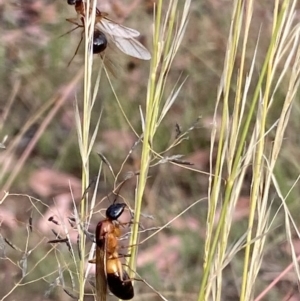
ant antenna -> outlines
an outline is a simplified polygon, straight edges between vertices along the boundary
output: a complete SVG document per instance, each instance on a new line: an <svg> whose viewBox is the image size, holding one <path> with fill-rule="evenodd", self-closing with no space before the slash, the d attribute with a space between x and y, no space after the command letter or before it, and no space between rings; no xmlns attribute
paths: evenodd
<svg viewBox="0 0 300 301"><path fill-rule="evenodd" d="M91 187L95 184L98 178L98 176L94 176L96 177L93 177L88 186L83 193L80 200L81 201L83 200L89 191Z"/></svg>
<svg viewBox="0 0 300 301"><path fill-rule="evenodd" d="M133 172L128 172L126 175L124 180L120 183L119 182L118 186L111 192L116 196L113 202L113 204L115 203L124 184L130 179L134 176L138 174ZM126 204L128 208L130 207ZM124 202L126 203L125 200Z"/></svg>
<svg viewBox="0 0 300 301"><path fill-rule="evenodd" d="M100 158L104 164L105 163L107 165L110 171L114 178L115 180L115 175L112 167L110 163L106 157L101 153L99 153L101 152L97 153Z"/></svg>

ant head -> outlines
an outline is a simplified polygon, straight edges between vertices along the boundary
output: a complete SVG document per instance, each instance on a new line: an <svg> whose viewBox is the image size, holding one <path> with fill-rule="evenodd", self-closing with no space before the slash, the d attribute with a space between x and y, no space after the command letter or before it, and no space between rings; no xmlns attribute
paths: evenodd
<svg viewBox="0 0 300 301"><path fill-rule="evenodd" d="M108 207L106 211L106 217L111 220L117 220L121 215L124 211L124 210L127 205L124 203L114 203Z"/></svg>
<svg viewBox="0 0 300 301"><path fill-rule="evenodd" d="M113 202L113 204L108 207L106 211L106 218L113 221L118 219L124 211L125 207L127 207L127 204L125 203L116 203L118 196L119 198L119 193L124 184L127 180L128 179L126 179L122 181L116 189L117 191L117 193L113 191L112 193L116 196Z"/></svg>

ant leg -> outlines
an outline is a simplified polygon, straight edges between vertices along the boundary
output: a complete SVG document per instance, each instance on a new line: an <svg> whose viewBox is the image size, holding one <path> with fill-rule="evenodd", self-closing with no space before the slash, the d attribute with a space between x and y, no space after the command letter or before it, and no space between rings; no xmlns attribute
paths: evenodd
<svg viewBox="0 0 300 301"><path fill-rule="evenodd" d="M137 244L136 244L125 246L121 246L118 248L123 249L121 248L125 249L126 248L127 249L135 246L139 246L141 244L139 243Z"/></svg>
<svg viewBox="0 0 300 301"><path fill-rule="evenodd" d="M79 43L74 54L69 62L67 66L69 67L69 66L73 60L76 55L77 55L78 51L83 39L83 34L81 34L81 38Z"/></svg>
<svg viewBox="0 0 300 301"><path fill-rule="evenodd" d="M73 24L78 26L79 27L83 27L83 25L81 25L78 23L78 19L76 18L69 18L65 20Z"/></svg>
<svg viewBox="0 0 300 301"><path fill-rule="evenodd" d="M113 258L122 258L131 257L131 254L118 254L118 256L116 257ZM93 258L89 260L87 261L92 264L96 264L96 258Z"/></svg>
<svg viewBox="0 0 300 301"><path fill-rule="evenodd" d="M125 226L129 226L137 223L138 224L140 229L144 230L144 228L139 221L138 223L133 221L128 221L130 222L118 222L120 226L125 227Z"/></svg>
<svg viewBox="0 0 300 301"><path fill-rule="evenodd" d="M131 254L118 254L118 258L122 258L131 257Z"/></svg>
<svg viewBox="0 0 300 301"><path fill-rule="evenodd" d="M77 23L76 25L78 26L74 28L65 33L60 36L59 37L59 38L64 36L72 32L81 27L83 26L79 26Z"/></svg>
<svg viewBox="0 0 300 301"><path fill-rule="evenodd" d="M96 258L95 258L88 260L88 262L92 264L96 264Z"/></svg>
<svg viewBox="0 0 300 301"><path fill-rule="evenodd" d="M123 283L123 273L122 264L120 260L118 260L117 263L117 269L120 276L120 279Z"/></svg>

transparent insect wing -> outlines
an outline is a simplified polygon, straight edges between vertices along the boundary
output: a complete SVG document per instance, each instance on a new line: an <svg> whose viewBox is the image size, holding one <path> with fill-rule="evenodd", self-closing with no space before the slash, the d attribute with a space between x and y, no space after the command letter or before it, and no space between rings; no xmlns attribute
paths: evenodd
<svg viewBox="0 0 300 301"><path fill-rule="evenodd" d="M151 59L151 55L149 51L138 41L132 38L130 39L123 38L119 37L111 36L111 39L118 48L124 53L133 57L144 60L148 60Z"/></svg>
<svg viewBox="0 0 300 301"><path fill-rule="evenodd" d="M101 31L110 35L111 36L113 36L125 38L134 38L139 36L140 34L137 30L118 24L106 18L102 18L99 22L96 23L96 27Z"/></svg>

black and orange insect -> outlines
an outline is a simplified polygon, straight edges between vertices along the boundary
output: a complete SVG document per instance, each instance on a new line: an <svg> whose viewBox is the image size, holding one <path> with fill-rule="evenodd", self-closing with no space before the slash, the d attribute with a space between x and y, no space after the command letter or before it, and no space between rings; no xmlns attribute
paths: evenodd
<svg viewBox="0 0 300 301"><path fill-rule="evenodd" d="M96 9L94 38L93 45L93 49L94 53L99 53L104 51L110 41L114 43L122 52L126 54L140 59L147 60L151 59L151 55L147 49L136 39L140 34L137 30L124 26L115 22L108 18L108 14L100 11L99 9ZM77 18L72 18L66 20L78 26L79 27L84 27L85 23L86 9L86 3L81 0L68 0L68 4L75 6L75 10L77 13Z"/></svg>
<svg viewBox="0 0 300 301"><path fill-rule="evenodd" d="M128 274L123 268L118 251L118 244L121 233L120 224L117 220L125 210L126 204L124 203L114 203L107 208L106 213L106 218L97 224L95 233L96 237L96 292L98 300L102 300L103 294L106 294L106 282L112 294L123 300L129 300L133 298L134 294L133 286Z"/></svg>

